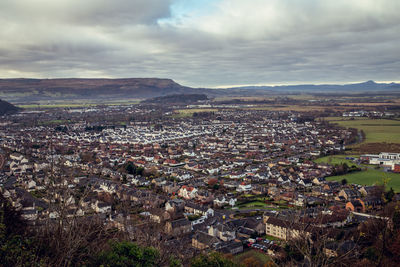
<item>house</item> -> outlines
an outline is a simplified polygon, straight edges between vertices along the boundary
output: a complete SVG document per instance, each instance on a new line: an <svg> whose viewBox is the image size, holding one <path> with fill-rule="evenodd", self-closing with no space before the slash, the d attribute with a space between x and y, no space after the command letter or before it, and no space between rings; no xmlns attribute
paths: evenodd
<svg viewBox="0 0 400 267"><path fill-rule="evenodd" d="M97 200L96 201L96 202L92 204L92 208L98 213L111 213L111 204L109 204L105 202Z"/></svg>
<svg viewBox="0 0 400 267"><path fill-rule="evenodd" d="M317 177L313 179L312 182L316 185L320 185L326 182L325 178L321 177Z"/></svg>
<svg viewBox="0 0 400 267"><path fill-rule="evenodd" d="M275 197L279 195L280 191L281 190L274 186L271 187L269 187L268 190L268 195L273 196L271 197Z"/></svg>
<svg viewBox="0 0 400 267"><path fill-rule="evenodd" d="M180 189L178 185L175 184L177 183L170 182L166 182L162 187L163 192L165 192L171 194L178 191Z"/></svg>
<svg viewBox="0 0 400 267"><path fill-rule="evenodd" d="M216 225L211 225L209 229L208 230L208 234L212 236L217 237L223 241L230 241L235 239L236 235L235 236L235 232L233 229L226 225L221 223L217 223Z"/></svg>
<svg viewBox="0 0 400 267"><path fill-rule="evenodd" d="M300 236L302 234L306 234L304 235L309 236L311 234L310 229L311 228L306 225L299 224L295 222L291 222L280 219L273 217L264 215L265 225L266 223L266 229L265 233L268 235L276 237L280 239L287 240L291 238Z"/></svg>
<svg viewBox="0 0 400 267"><path fill-rule="evenodd" d="M102 180L104 181L101 181L100 185L100 189L104 191L104 192L111 193L111 194L116 192L117 185L114 183L110 181Z"/></svg>
<svg viewBox="0 0 400 267"><path fill-rule="evenodd" d="M190 187L185 185L181 187L178 192L178 196L182 197L186 199L194 199L197 195L198 190L196 188L192 187Z"/></svg>
<svg viewBox="0 0 400 267"><path fill-rule="evenodd" d="M21 217L25 220L29 221L33 221L37 219L38 217L38 210L34 209L22 209L21 212Z"/></svg>
<svg viewBox="0 0 400 267"><path fill-rule="evenodd" d="M358 191L351 189L346 188L341 190L340 191L338 195L339 197L343 197L345 199L349 201L349 200L359 198L361 195L362 194Z"/></svg>
<svg viewBox="0 0 400 267"><path fill-rule="evenodd" d="M215 198L213 202L214 205L220 207L226 205L235 206L237 199L235 198L227 198L224 196L220 196L216 198Z"/></svg>
<svg viewBox="0 0 400 267"><path fill-rule="evenodd" d="M255 230L244 226L240 226L237 230L236 233L238 238L239 237L245 238L247 239L252 237L256 235L256 231Z"/></svg>
<svg viewBox="0 0 400 267"><path fill-rule="evenodd" d="M276 196L276 199L288 201L294 201L292 200L296 199L296 193L294 192L283 192L285 193L281 193L277 198Z"/></svg>
<svg viewBox="0 0 400 267"><path fill-rule="evenodd" d="M251 184L249 184L241 183L237 189L238 192L248 192L252 190L252 188Z"/></svg>
<svg viewBox="0 0 400 267"><path fill-rule="evenodd" d="M393 172L398 173L400 173L400 164L395 164L393 170Z"/></svg>
<svg viewBox="0 0 400 267"><path fill-rule="evenodd" d="M267 194L268 190L268 188L264 186L258 185L254 186L252 189L252 193L258 195L262 195Z"/></svg>
<svg viewBox="0 0 400 267"><path fill-rule="evenodd" d="M186 213L189 213L204 216L207 218L209 217L213 217L214 215L214 210L205 206L198 205L194 203L188 202L185 205L184 209Z"/></svg>
<svg viewBox="0 0 400 267"><path fill-rule="evenodd" d="M205 204L213 202L214 198L213 194L211 193L207 190L199 190L197 194L196 199L197 201L203 204Z"/></svg>
<svg viewBox="0 0 400 267"><path fill-rule="evenodd" d="M379 195L380 191L380 188L376 186L364 186L360 188L359 191L360 192L362 196L366 196Z"/></svg>
<svg viewBox="0 0 400 267"><path fill-rule="evenodd" d="M185 202L183 200L179 199L171 199L173 200L169 200L165 205L165 210L169 212L175 213L184 210Z"/></svg>
<svg viewBox="0 0 400 267"><path fill-rule="evenodd" d="M239 185L239 183L234 181L225 181L223 185L224 187L229 188L237 188Z"/></svg>
<svg viewBox="0 0 400 267"><path fill-rule="evenodd" d="M328 182L323 185L323 189L326 190L328 190L335 191L340 189L340 183L336 181L330 181Z"/></svg>
<svg viewBox="0 0 400 267"><path fill-rule="evenodd" d="M228 202L226 198L224 197L226 196L218 196L220 197L216 197L213 201L213 204L218 207L221 207L228 204Z"/></svg>
<svg viewBox="0 0 400 267"><path fill-rule="evenodd" d="M170 235L176 236L183 235L190 233L192 230L192 225L190 221L185 218L180 219L171 221L168 221L165 226L165 232L169 234Z"/></svg>
<svg viewBox="0 0 400 267"><path fill-rule="evenodd" d="M302 207L303 206L304 206L306 202L306 198L302 195L299 194L297 197L297 198L292 201L293 205Z"/></svg>
<svg viewBox="0 0 400 267"><path fill-rule="evenodd" d="M167 183L167 181L163 178L156 178L158 179L153 179L151 182L151 183L157 185L155 186L161 187Z"/></svg>
<svg viewBox="0 0 400 267"><path fill-rule="evenodd" d="M366 209L376 208L380 208L383 203L381 198L374 196L367 196L367 197L363 199L364 204Z"/></svg>
<svg viewBox="0 0 400 267"><path fill-rule="evenodd" d="M219 244L218 251L219 251L225 254L229 254L234 255L243 252L243 245L241 242L231 241L230 242L226 242L221 244Z"/></svg>
<svg viewBox="0 0 400 267"><path fill-rule="evenodd" d="M346 203L346 209L357 212L365 212L366 208L364 202L360 199L354 199L356 200L352 200Z"/></svg>
<svg viewBox="0 0 400 267"><path fill-rule="evenodd" d="M9 155L10 159L15 160L20 162L24 159L25 159L23 155L21 154L15 153L13 153Z"/></svg>
<svg viewBox="0 0 400 267"><path fill-rule="evenodd" d="M298 184L303 186L306 187L311 187L312 185L312 181L309 179L300 179L300 182L299 180Z"/></svg>
<svg viewBox="0 0 400 267"><path fill-rule="evenodd" d="M214 248L219 242L220 244L220 240L217 238L204 232L198 231L193 235L192 240L192 246L197 249L202 250L212 248Z"/></svg>
<svg viewBox="0 0 400 267"><path fill-rule="evenodd" d="M149 212L151 213L149 214L150 218L153 222L160 223L166 220L172 219L170 213L164 210L160 209L155 209Z"/></svg>
<svg viewBox="0 0 400 267"><path fill-rule="evenodd" d="M257 235L261 235L265 234L265 226L261 217L254 218L254 217L252 218L248 218L247 217L245 226L256 231Z"/></svg>

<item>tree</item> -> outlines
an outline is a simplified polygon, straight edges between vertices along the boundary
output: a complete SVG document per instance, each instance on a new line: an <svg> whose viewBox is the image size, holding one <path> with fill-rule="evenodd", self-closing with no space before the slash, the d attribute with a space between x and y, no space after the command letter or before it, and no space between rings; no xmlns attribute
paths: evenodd
<svg viewBox="0 0 400 267"><path fill-rule="evenodd" d="M400 251L398 244L400 244L399 239L399 235L400 231L396 224L398 208L397 203L390 202L386 205L379 215L372 218L360 225L360 244L363 248L363 257L371 261L377 266L395 266L399 259L397 252Z"/></svg>
<svg viewBox="0 0 400 267"><path fill-rule="evenodd" d="M348 183L347 178L346 180L345 178L341 180L341 184L344 185L346 185Z"/></svg>
<svg viewBox="0 0 400 267"><path fill-rule="evenodd" d="M214 178L212 178L208 180L208 185L211 187L218 183L218 180Z"/></svg>
<svg viewBox="0 0 400 267"><path fill-rule="evenodd" d="M142 267L146 267L157 266L159 256L159 252L155 249L151 247L142 247L132 242L124 241L120 242L110 242L110 250L103 251L98 254L92 261L89 265L92 266L103 266L107 267L109 266L124 267L133 266Z"/></svg>
<svg viewBox="0 0 400 267"><path fill-rule="evenodd" d="M393 198L395 194L393 188L391 187L389 191L385 193L385 197L388 202L392 201Z"/></svg>
<svg viewBox="0 0 400 267"><path fill-rule="evenodd" d="M348 163L343 163L342 165L343 171L343 173L346 173L344 174L348 173L349 167L347 164Z"/></svg>
<svg viewBox="0 0 400 267"><path fill-rule="evenodd" d="M17 212L5 198L0 193L0 266L38 266L42 264L44 265L49 260L40 251L38 243L28 230L27 226L20 216L19 212Z"/></svg>
<svg viewBox="0 0 400 267"><path fill-rule="evenodd" d="M107 245L107 241L111 238L116 238L119 233L108 229L104 223L103 219L96 215L84 215L85 208L84 201L93 195L93 187L96 183L88 179L85 186L82 186L82 190L74 190L68 186L68 181L72 178L69 172L61 166L56 166L52 159L50 171L47 174L48 180L45 192L45 197L48 201L46 211L47 215L38 218L37 225L33 230L36 238L50 260L49 265L54 266L68 266L75 265L86 260L91 256L99 252Z"/></svg>
<svg viewBox="0 0 400 267"><path fill-rule="evenodd" d="M135 174L138 175L143 175L144 171L144 168L142 167L137 167L136 170Z"/></svg>
<svg viewBox="0 0 400 267"><path fill-rule="evenodd" d="M309 218L308 216L303 216L301 211L292 211L294 212L283 221L287 229L286 233L288 246L284 248L288 256L287 259L288 266L296 265L317 266L332 266L336 265L341 266L346 266L351 262L357 259L356 253L354 253L356 246L351 246L349 250L341 251L338 255L333 257L327 253L326 253L333 243L345 242L341 240L334 241L335 236L337 236L335 229L327 227L321 227L324 223L326 215L321 213L313 218Z"/></svg>
<svg viewBox="0 0 400 267"><path fill-rule="evenodd" d="M136 170L136 166L131 162L129 162L125 167L125 169L127 173L133 175L131 174L135 174Z"/></svg>

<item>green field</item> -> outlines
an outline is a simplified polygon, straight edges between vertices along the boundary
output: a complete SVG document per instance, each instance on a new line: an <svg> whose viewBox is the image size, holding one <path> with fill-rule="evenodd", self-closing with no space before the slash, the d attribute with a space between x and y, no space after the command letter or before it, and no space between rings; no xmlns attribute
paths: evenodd
<svg viewBox="0 0 400 267"><path fill-rule="evenodd" d="M353 120L349 118L339 117L327 117L322 119L326 121L337 124L344 127L350 128L356 128L365 132L366 138L365 143L379 143L383 142L390 143L400 143L400 121L395 120L381 119L371 119L362 117L360 118L356 118Z"/></svg>
<svg viewBox="0 0 400 267"><path fill-rule="evenodd" d="M276 237L268 235L264 235L264 238L269 240L276 241L281 241L283 240Z"/></svg>
<svg viewBox="0 0 400 267"><path fill-rule="evenodd" d="M239 209L248 209L255 208L253 209L262 208L267 208L267 204L263 202L259 201L254 201L252 202L245 203L243 204L239 204Z"/></svg>
<svg viewBox="0 0 400 267"><path fill-rule="evenodd" d="M274 201L271 203L267 203L265 202L266 198L257 198L256 200L249 202L245 203L241 203L239 202L235 208L237 208L241 210L252 210L256 209L273 210L277 210L286 209L288 208L287 203L286 201Z"/></svg>
<svg viewBox="0 0 400 267"><path fill-rule="evenodd" d="M396 192L400 192L400 174L394 173L387 173L380 170L372 169L368 169L363 171L350 173L345 175L327 177L326 180L331 181L342 181L340 180L345 179L350 183L358 184L363 185L367 185L382 184L383 179L389 178L390 180L387 185L388 190L391 186Z"/></svg>
<svg viewBox="0 0 400 267"><path fill-rule="evenodd" d="M356 165L353 161L346 159L346 157L353 157L358 158L358 156L354 155L330 155L332 156L327 156L319 158L313 161L316 163L326 163L332 165L340 165L344 163L345 163L349 166Z"/></svg>

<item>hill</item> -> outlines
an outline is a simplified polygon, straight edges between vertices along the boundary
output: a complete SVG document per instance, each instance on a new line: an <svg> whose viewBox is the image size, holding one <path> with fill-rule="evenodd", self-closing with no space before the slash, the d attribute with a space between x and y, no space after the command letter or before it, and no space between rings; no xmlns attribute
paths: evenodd
<svg viewBox="0 0 400 267"><path fill-rule="evenodd" d="M7 102L0 99L0 116L7 114L12 114L17 112L21 110L21 109Z"/></svg>
<svg viewBox="0 0 400 267"><path fill-rule="evenodd" d="M76 79L73 78L69 79L0 79L0 95L9 101L20 102L28 101L45 100L80 99L109 99L144 98L160 96L172 94L195 93L197 90L189 87L182 86L170 79L146 78L110 79Z"/></svg>

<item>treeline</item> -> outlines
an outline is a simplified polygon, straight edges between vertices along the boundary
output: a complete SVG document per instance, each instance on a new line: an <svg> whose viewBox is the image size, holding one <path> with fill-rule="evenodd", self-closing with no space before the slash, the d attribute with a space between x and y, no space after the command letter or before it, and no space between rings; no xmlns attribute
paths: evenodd
<svg viewBox="0 0 400 267"><path fill-rule="evenodd" d="M337 164L333 167L332 168L332 175L335 176L344 175L352 172L361 171L361 168L360 168L355 165L353 165L349 167L347 163L343 163L341 164Z"/></svg>
<svg viewBox="0 0 400 267"><path fill-rule="evenodd" d="M172 94L174 95L170 95L152 98L144 101L141 103L156 103L160 104L175 103L186 103L186 104L190 103L194 103L200 101L204 101L208 100L207 95L203 94Z"/></svg>

